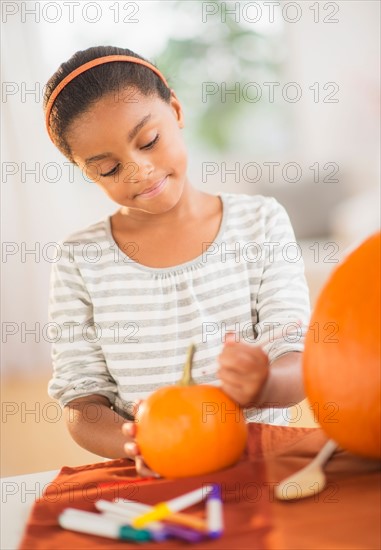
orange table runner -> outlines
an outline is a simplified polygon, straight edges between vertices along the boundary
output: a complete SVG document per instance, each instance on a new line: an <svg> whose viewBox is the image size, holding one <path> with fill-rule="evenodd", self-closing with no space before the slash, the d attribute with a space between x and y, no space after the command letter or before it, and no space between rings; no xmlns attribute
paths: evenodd
<svg viewBox="0 0 381 550"><path fill-rule="evenodd" d="M213 474L178 480L163 479L140 482L134 480L136 473L130 461L122 459L74 468L64 467L55 480L48 485L43 495L33 506L19 550L39 549L60 550L137 548L136 544L62 530L56 521L63 508L70 507L96 512L94 502L101 498L111 500L116 497L132 499L151 504L170 499L208 483L217 483L221 485L224 508L225 533L220 539L202 542L193 546L199 550L213 548L241 550L261 549L265 550L376 549L381 549L380 462L358 458L343 451L337 451L326 467L328 482L324 491L312 498L291 502L278 502L274 496L274 486L284 478L305 465L314 457L327 439L322 430L315 428L293 428L250 423L248 450L242 460L233 467ZM166 549L188 547L187 543L173 539L160 543L154 542L139 544L140 549ZM189 512L201 517L204 512L204 503L189 508Z"/></svg>

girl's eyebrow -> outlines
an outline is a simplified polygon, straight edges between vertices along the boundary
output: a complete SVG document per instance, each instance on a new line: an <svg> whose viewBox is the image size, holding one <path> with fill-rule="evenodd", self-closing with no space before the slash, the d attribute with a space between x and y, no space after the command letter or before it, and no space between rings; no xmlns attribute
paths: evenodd
<svg viewBox="0 0 381 550"><path fill-rule="evenodd" d="M128 141L132 141L132 140L146 123L148 122L151 117L151 114L149 114L147 115L141 119L129 133L128 136Z"/></svg>
<svg viewBox="0 0 381 550"><path fill-rule="evenodd" d="M138 133L145 124L150 120L152 114L148 114L141 119L128 134L128 139L129 143ZM108 153L104 153L96 155L86 159L85 160L86 163L103 159L109 157L112 153L106 152Z"/></svg>

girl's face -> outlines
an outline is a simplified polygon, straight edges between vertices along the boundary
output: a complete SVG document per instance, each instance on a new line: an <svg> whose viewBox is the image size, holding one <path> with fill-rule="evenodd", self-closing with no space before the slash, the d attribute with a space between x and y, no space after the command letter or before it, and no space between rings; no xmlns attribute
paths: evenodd
<svg viewBox="0 0 381 550"><path fill-rule="evenodd" d="M87 176L98 184L111 199L122 206L151 213L163 213L174 207L180 198L186 182L187 157L180 129L183 127L183 116L180 104L173 92L169 103L165 102L157 96L144 96L139 92L130 88L121 93L110 94L97 101L89 110L78 117L69 128L67 138L74 160Z"/></svg>

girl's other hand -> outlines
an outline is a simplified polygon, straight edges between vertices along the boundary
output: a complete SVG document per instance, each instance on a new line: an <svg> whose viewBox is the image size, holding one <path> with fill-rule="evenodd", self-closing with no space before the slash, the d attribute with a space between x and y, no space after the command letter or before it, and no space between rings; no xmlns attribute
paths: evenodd
<svg viewBox="0 0 381 550"><path fill-rule="evenodd" d="M122 432L127 437L127 441L124 445L124 450L128 458L135 461L136 470L139 476L146 477L160 477L158 473L153 472L144 462L143 458L140 454L140 452L135 440L137 427L136 423L132 421L128 421L122 425ZM141 402L136 405L139 406Z"/></svg>
<svg viewBox="0 0 381 550"><path fill-rule="evenodd" d="M228 334L224 348L218 358L220 366L217 375L222 382L222 388L226 394L243 407L254 406L258 397L263 389L269 374L269 363L267 354L263 351L261 347L243 342L235 342L234 335Z"/></svg>

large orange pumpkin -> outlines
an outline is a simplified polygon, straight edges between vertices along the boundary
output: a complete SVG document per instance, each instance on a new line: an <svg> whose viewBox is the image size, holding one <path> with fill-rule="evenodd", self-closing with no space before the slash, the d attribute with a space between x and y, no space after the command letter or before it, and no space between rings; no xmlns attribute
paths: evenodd
<svg viewBox="0 0 381 550"><path fill-rule="evenodd" d="M380 265L381 237L379 232L365 241L349 255L345 259L335 270L320 294L312 316L310 328L307 334L303 362L305 389L316 418L329 437L333 439L343 448L358 455L377 458L381 457L381 441L380 356L380 337L381 333L380 314L381 295L380 291L381 279Z"/></svg>
<svg viewBox="0 0 381 550"><path fill-rule="evenodd" d="M177 385L161 388L149 396L140 407L136 416L137 424L136 442L146 463L150 468L164 477L177 478L207 474L230 466L237 462L246 446L247 436L247 429L241 408L220 389L209 385L196 385L191 377L191 369L194 346L189 350L183 378Z"/></svg>

